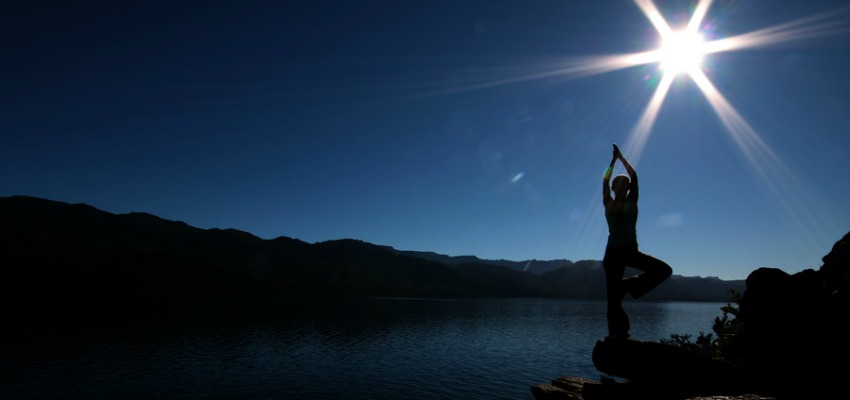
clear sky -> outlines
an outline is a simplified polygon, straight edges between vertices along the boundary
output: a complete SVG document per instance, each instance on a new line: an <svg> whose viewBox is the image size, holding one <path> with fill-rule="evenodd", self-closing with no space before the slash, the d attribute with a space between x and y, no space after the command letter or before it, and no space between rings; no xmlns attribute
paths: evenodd
<svg viewBox="0 0 850 400"><path fill-rule="evenodd" d="M616 142L637 168L641 185L638 237L641 250L669 262L677 275L743 279L758 266L778 267L790 273L821 266L821 258L850 228L850 11L846 0L773 1L712 1L698 27L705 41L717 44L692 75L678 73L663 92L668 71L653 63L620 56L658 49L660 25L649 18L653 8L674 30L685 26L697 8L697 1L628 1L371 0L355 1L0 1L0 196L32 195L70 203L86 203L111 213L146 212L202 228L236 228L267 239L285 236L313 242L349 237L401 249L509 260L602 259L607 233L601 202L601 177Z"/></svg>

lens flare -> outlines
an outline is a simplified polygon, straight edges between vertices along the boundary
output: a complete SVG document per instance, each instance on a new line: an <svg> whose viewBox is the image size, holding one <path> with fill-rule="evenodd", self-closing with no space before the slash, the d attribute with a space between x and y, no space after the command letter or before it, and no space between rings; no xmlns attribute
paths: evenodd
<svg viewBox="0 0 850 400"><path fill-rule="evenodd" d="M792 214L798 213L811 214L807 202L798 194L806 191L789 187L789 182L799 182L769 146L714 86L702 69L702 62L714 53L737 51L800 40L850 32L850 6L734 36L706 41L700 31L713 0L699 0L685 28L674 31L652 0L633 0L659 34L660 48L625 54L592 55L539 62L524 66L511 65L490 70L479 69L465 81L439 79L436 83L420 85L411 97L426 97L446 95L520 83L533 80L554 78L571 79L592 76L648 64L659 64L662 74L654 93L626 139L623 152L635 166L648 141L660 109L676 78L689 78L701 91L751 168L749 170L757 175L759 185L763 185ZM597 232L605 232L598 220L591 224L585 217L573 232L575 240L569 242L581 248L587 248L583 243L596 237ZM594 195L581 215L598 215L601 202ZM793 219L802 221L818 219L808 215L804 217L790 215ZM514 184L524 177L521 171L510 179Z"/></svg>
<svg viewBox="0 0 850 400"><path fill-rule="evenodd" d="M627 137L625 153L635 165L645 147L660 109L675 77L686 76L696 84L707 100L757 177L757 181L773 198L778 200L789 216L800 228L817 219L800 193L806 193L788 186L791 181L797 189L806 187L790 170L781 159L717 89L702 70L701 63L706 56L714 53L738 50L846 32L850 31L850 22L847 18L829 19L850 11L849 7L718 40L704 41L699 29L712 1L700 0L686 28L681 31L673 31L652 0L634 0L636 4L655 28L661 39L661 48L652 51L596 58L593 63L571 66L565 71L594 71L600 73L644 64L659 63L663 74L653 95L640 118ZM601 206L599 201L593 200L588 205L585 215L597 215ZM591 227L578 227L574 234L578 237L588 237L588 231L600 231L598 226ZM814 235L809 232L809 239L815 242Z"/></svg>

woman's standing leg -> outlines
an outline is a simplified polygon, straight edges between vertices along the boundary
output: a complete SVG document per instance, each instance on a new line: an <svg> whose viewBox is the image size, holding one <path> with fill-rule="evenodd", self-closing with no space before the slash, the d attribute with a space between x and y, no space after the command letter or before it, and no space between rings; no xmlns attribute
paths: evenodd
<svg viewBox="0 0 850 400"><path fill-rule="evenodd" d="M609 337L627 337L630 329L630 324L628 316L623 307L622 302L624 296L626 292L626 287L624 284L623 276L625 269L625 265L620 261L618 256L607 253L603 261L603 268L605 273L607 296L607 311L608 333Z"/></svg>

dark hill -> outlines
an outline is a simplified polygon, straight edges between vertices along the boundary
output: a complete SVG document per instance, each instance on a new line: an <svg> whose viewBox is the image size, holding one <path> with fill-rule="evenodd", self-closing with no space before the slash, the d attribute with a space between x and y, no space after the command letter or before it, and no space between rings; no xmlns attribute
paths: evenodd
<svg viewBox="0 0 850 400"><path fill-rule="evenodd" d="M145 213L113 214L82 204L72 204L25 196L0 197L0 278L5 289L39 288L90 293L110 292L143 294L186 291L190 289L213 290L272 291L285 294L449 297L541 297L571 297L604 298L604 284L598 261L529 261L483 260L473 256L449 257L427 252L400 251L387 247L350 239L311 243L285 237L268 240L234 229L201 229ZM723 281L718 279L674 277L653 293L658 299L726 301L728 289L743 289L743 281Z"/></svg>
<svg viewBox="0 0 850 400"><path fill-rule="evenodd" d="M458 294L462 277L448 266L416 258L400 256L377 246L351 240L310 244L294 239L282 237L271 240L264 240L245 232L232 229L203 229L141 213L115 215L87 206L19 196L0 199L0 249L3 259L0 275L5 285L85 287L88 291L126 288L141 289L214 289L218 288L273 289L307 293L340 293L394 295L435 295Z"/></svg>
<svg viewBox="0 0 850 400"><path fill-rule="evenodd" d="M412 251L406 251L396 250L390 247L386 247L387 249L406 255L425 259L442 263L451 266L455 266L468 263L482 263L507 267L516 271L529 272L537 275L573 265L572 261L564 259L543 261L539 260L514 261L508 260L489 260L481 259L475 256L468 255L462 256L448 256L432 252Z"/></svg>

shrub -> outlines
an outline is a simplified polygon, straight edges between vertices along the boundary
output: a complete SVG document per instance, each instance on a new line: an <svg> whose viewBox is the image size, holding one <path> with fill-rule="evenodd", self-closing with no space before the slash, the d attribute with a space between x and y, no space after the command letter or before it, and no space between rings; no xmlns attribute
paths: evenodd
<svg viewBox="0 0 850 400"><path fill-rule="evenodd" d="M731 351L733 340L743 327L738 317L741 294L733 289L729 289L730 301L726 305L721 307L722 315L714 320L712 326L713 333L705 333L701 331L695 342L691 342L691 335L671 334L669 339L661 339L660 343L684 348L696 351L705 354L714 358L719 358L733 361L734 356Z"/></svg>

